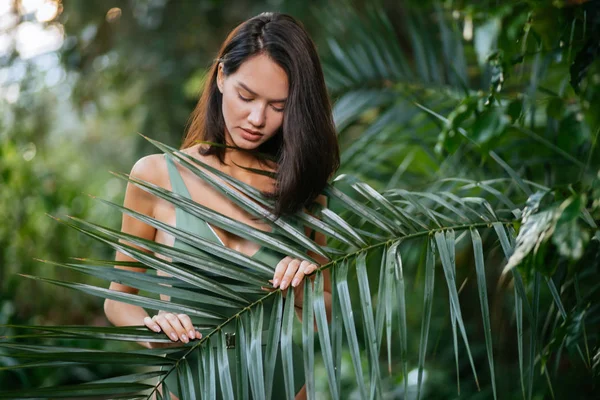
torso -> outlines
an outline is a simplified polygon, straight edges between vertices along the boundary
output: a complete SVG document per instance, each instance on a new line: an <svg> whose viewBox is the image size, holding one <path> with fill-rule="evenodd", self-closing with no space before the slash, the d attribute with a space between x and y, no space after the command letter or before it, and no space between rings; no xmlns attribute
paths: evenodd
<svg viewBox="0 0 600 400"><path fill-rule="evenodd" d="M202 179L186 168L178 165L178 170L191 196L192 200L206 207L258 229L265 231L270 230L267 224L259 220L253 219L251 215L240 208L230 200L218 192ZM218 169L245 183L250 185L261 191L272 191L274 183L272 178L248 172L234 165L222 165L215 156L206 156L199 154L197 145L181 151L207 164ZM214 231L225 246L247 255L252 255L261 247L256 243L246 240L213 226ZM165 200L154 197L153 218L173 226L176 226L175 207ZM152 164L156 169L156 184L168 190L172 190L166 163L163 154L157 154L149 157L157 157ZM153 241L173 247L174 238L161 230L157 230ZM274 171L262 164L261 168L270 171Z"/></svg>

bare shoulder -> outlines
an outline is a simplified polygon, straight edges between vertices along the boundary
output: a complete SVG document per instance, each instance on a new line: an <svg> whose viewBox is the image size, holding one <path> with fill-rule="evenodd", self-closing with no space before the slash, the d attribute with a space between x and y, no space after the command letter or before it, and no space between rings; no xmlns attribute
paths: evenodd
<svg viewBox="0 0 600 400"><path fill-rule="evenodd" d="M129 176L133 179L147 182L165 189L170 189L166 164L165 158L163 154L153 154L141 158L133 166ZM156 205L160 202L158 198L138 185L129 182L127 185L124 203L126 207L132 208L147 215L153 215Z"/></svg>
<svg viewBox="0 0 600 400"><path fill-rule="evenodd" d="M166 171L166 162L163 154L152 154L141 158L136 162L132 168L130 175L131 177L155 184L162 187L164 186Z"/></svg>

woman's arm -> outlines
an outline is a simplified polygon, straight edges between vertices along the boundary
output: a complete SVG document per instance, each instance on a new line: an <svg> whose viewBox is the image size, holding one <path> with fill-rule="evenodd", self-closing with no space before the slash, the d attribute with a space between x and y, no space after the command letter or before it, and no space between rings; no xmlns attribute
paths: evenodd
<svg viewBox="0 0 600 400"><path fill-rule="evenodd" d="M186 331L192 331L196 337L200 336L199 332L195 332L190 320L186 315L176 316L170 313L161 313L151 318L145 310L141 307L109 299L104 301L104 311L109 321L116 326L145 325L157 332L163 331L174 341L181 340L187 342ZM157 198L132 183L128 183L123 206L148 216L154 217ZM161 155L152 155L140 159L133 167L129 176L152 183L160 186L160 167ZM144 223L133 217L123 214L121 231L148 240L155 240L156 229ZM139 289L120 284L112 281L109 289L127 293L137 294ZM117 251L115 261L136 261L136 260ZM147 269L121 266L116 266L116 268L145 273ZM157 346L147 342L141 342L140 344L149 348ZM121 240L121 242L145 251L138 246Z"/></svg>

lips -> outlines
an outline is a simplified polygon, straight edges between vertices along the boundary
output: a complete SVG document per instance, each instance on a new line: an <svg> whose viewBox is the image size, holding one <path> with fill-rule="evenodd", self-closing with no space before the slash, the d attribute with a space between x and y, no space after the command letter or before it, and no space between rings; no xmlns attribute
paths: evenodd
<svg viewBox="0 0 600 400"><path fill-rule="evenodd" d="M255 131L243 128L240 128L243 130L253 135L262 136L262 135L259 131Z"/></svg>
<svg viewBox="0 0 600 400"><path fill-rule="evenodd" d="M256 142L260 141L263 135L259 132L251 130L248 130L240 127L241 133L241 137L247 141L252 142Z"/></svg>

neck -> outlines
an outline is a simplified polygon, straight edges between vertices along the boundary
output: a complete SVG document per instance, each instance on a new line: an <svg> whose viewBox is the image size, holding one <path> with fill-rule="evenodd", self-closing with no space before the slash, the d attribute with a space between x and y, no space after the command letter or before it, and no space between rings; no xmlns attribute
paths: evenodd
<svg viewBox="0 0 600 400"><path fill-rule="evenodd" d="M249 151L238 150L234 148L225 148L224 159L225 166L223 165L224 169L228 170L228 173L233 176L237 176L244 175L249 172L239 167L257 168L257 158ZM228 132L226 130L225 137L225 141L228 146L235 146Z"/></svg>
<svg viewBox="0 0 600 400"><path fill-rule="evenodd" d="M238 169L238 166L245 167L256 168L257 157L248 152L229 148L225 149L224 160L225 164L227 164L228 168L234 169Z"/></svg>

